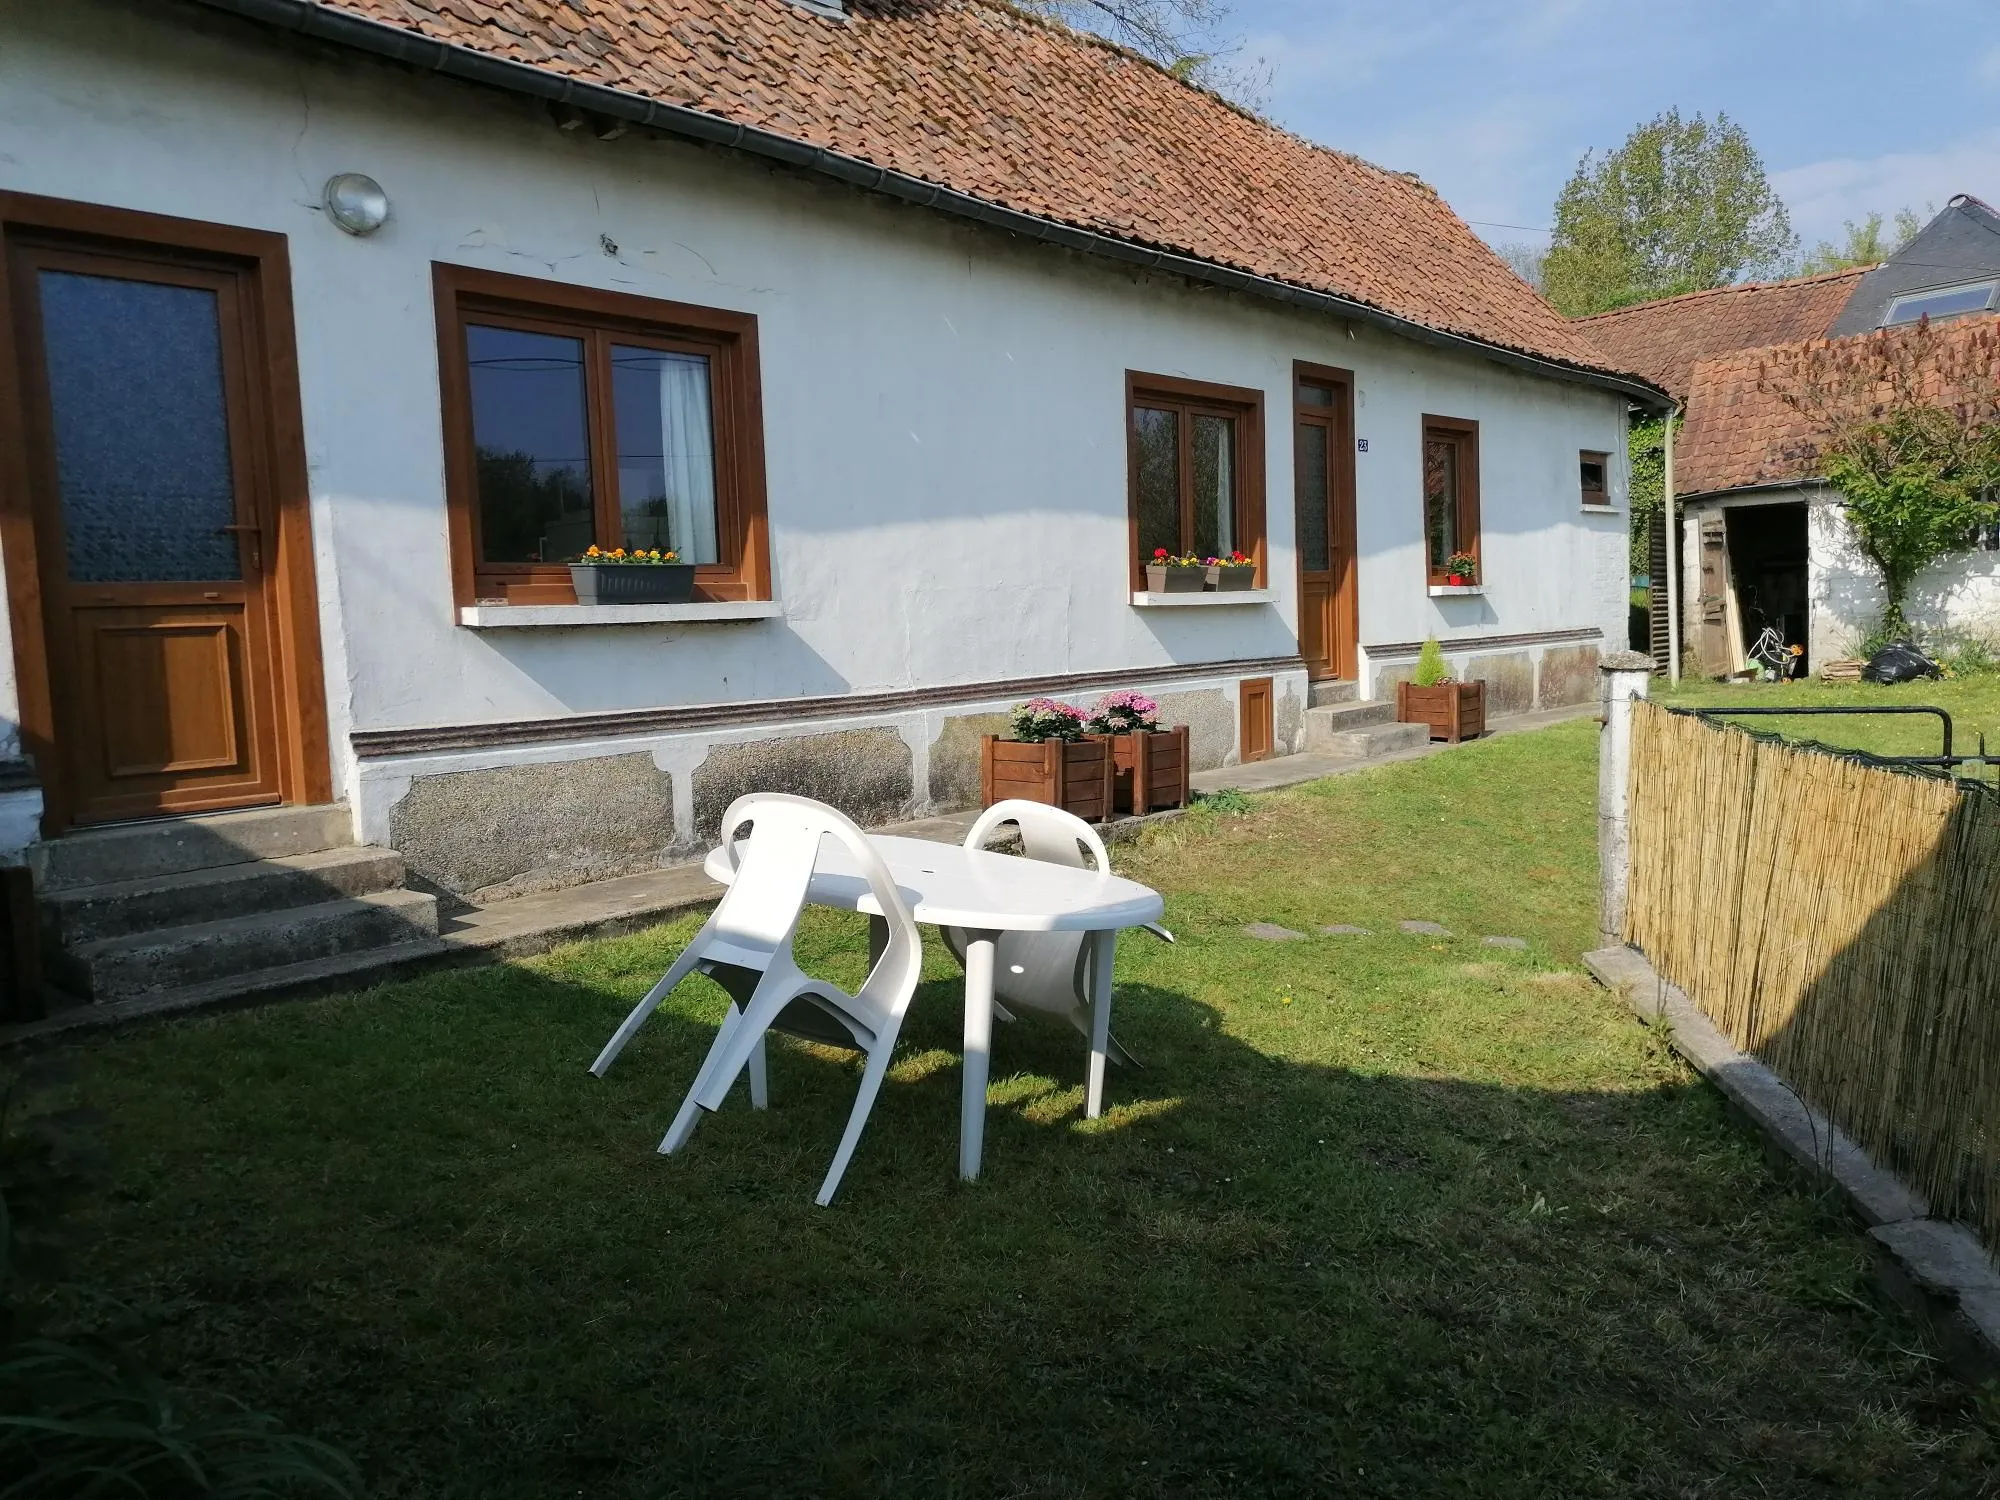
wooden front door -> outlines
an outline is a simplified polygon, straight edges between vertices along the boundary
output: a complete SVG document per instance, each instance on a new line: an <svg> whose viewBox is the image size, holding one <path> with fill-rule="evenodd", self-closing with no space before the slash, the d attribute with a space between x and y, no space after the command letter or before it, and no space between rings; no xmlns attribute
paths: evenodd
<svg viewBox="0 0 2000 1500"><path fill-rule="evenodd" d="M1347 372L1300 364L1295 371L1295 530L1300 572L1300 652L1312 679L1354 678L1357 672L1358 604L1354 504L1354 451L1351 377Z"/></svg>
<svg viewBox="0 0 2000 1500"><path fill-rule="evenodd" d="M47 718L37 739L55 827L303 799L326 785L325 771L301 773L311 717L287 701L312 690L300 667L317 674L317 637L299 641L298 614L285 615L278 567L298 568L303 516L281 516L277 482L285 449L273 427L275 363L267 341L271 293L258 260L8 224L6 269L14 400L7 415L20 434L19 467L41 607L35 641L17 643L17 656L39 647L42 693L24 693L24 729L38 696ZM9 551L10 586L17 582L18 551ZM119 227L130 217L94 209Z"/></svg>

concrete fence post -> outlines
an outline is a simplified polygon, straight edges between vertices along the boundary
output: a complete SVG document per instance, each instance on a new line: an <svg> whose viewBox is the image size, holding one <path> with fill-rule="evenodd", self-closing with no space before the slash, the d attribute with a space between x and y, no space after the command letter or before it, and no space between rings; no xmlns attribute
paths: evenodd
<svg viewBox="0 0 2000 1500"><path fill-rule="evenodd" d="M1648 655L1629 651L1607 652L1600 660L1600 752L1598 806L1600 869L1600 924L1607 945L1622 945L1629 869L1629 797L1632 700L1645 697L1654 663Z"/></svg>

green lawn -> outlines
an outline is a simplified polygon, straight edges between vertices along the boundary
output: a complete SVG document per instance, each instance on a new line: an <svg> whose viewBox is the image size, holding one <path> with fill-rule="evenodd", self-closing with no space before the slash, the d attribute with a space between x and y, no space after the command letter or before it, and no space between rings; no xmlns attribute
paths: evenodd
<svg viewBox="0 0 2000 1500"><path fill-rule="evenodd" d="M1940 707L1952 716L1957 754L1975 753L1982 731L1995 753L2000 753L2000 674L1982 674L1888 686L1861 683L1827 684L1814 680L1769 684L1721 683L1688 677L1674 686L1656 678L1650 692L1659 702L1695 706L1760 704L1881 706L1920 704ZM1749 728L1883 754L1937 754L1940 747L1940 724L1932 716L1855 716L1753 718L1739 721Z"/></svg>
<svg viewBox="0 0 2000 1500"><path fill-rule="evenodd" d="M956 1182L958 981L938 944L899 1062L833 1209L810 1203L850 1104L857 1067L843 1055L780 1042L772 1055L773 1110L753 1116L739 1092L676 1159L652 1151L711 1037L721 994L692 980L600 1083L584 1071L604 1038L696 924L357 995L135 1031L72 1050L77 1092L104 1114L109 1177L87 1204L84 1270L159 1318L152 1348L181 1377L230 1390L351 1451L380 1497L683 1496L1958 1496L1996 1493L1997 1417L1942 1377L1920 1334L1873 1292L1862 1238L1833 1208L1778 1171L1709 1090L1576 968L1594 933L1593 728L1575 723L1255 799L1249 816L1194 815L1119 859L1166 894L1176 948L1136 938L1120 949L1117 1026L1146 1069L1113 1076L1106 1119L1081 1121L1082 1041L1064 1030L1000 1028L982 1183ZM811 960L851 985L863 950L858 920L824 913L809 925ZM1259 943L1239 929L1261 919L1313 933L1306 941ZM1403 918L1443 921L1454 939L1401 935ZM1481 946L1482 934L1525 936L1525 953ZM1341 921L1374 929L1368 938L1317 935Z"/></svg>

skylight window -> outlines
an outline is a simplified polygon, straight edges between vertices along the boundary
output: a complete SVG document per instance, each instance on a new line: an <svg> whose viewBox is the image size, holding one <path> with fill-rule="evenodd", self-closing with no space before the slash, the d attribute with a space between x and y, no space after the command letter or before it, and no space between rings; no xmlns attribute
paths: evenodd
<svg viewBox="0 0 2000 1500"><path fill-rule="evenodd" d="M1996 289L2000 289L2000 281L1989 280L1977 284L1933 289L1900 296L1892 302L1883 321L1883 326L1913 323L1924 317L1936 321L1987 310L1993 305Z"/></svg>

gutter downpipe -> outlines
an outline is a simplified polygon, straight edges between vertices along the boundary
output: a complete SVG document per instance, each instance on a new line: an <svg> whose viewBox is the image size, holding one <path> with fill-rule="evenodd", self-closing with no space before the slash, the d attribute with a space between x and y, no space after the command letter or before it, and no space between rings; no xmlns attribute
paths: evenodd
<svg viewBox="0 0 2000 1500"><path fill-rule="evenodd" d="M1400 317L1367 303L1042 218L767 130L729 121L715 114L577 80L359 16L315 0L191 0L207 9L431 72L619 119L686 139L742 151L1046 243L1368 324L1408 338L1552 378L1616 391L1652 411L1664 409L1661 391L1643 381L1543 358Z"/></svg>
<svg viewBox="0 0 2000 1500"><path fill-rule="evenodd" d="M1676 513L1674 458L1675 434L1679 412L1677 408L1668 412L1665 426L1663 476L1663 509L1667 543L1667 591L1669 622L1669 650L1668 679L1670 683L1678 683L1681 675L1681 608L1680 604L1682 560Z"/></svg>

